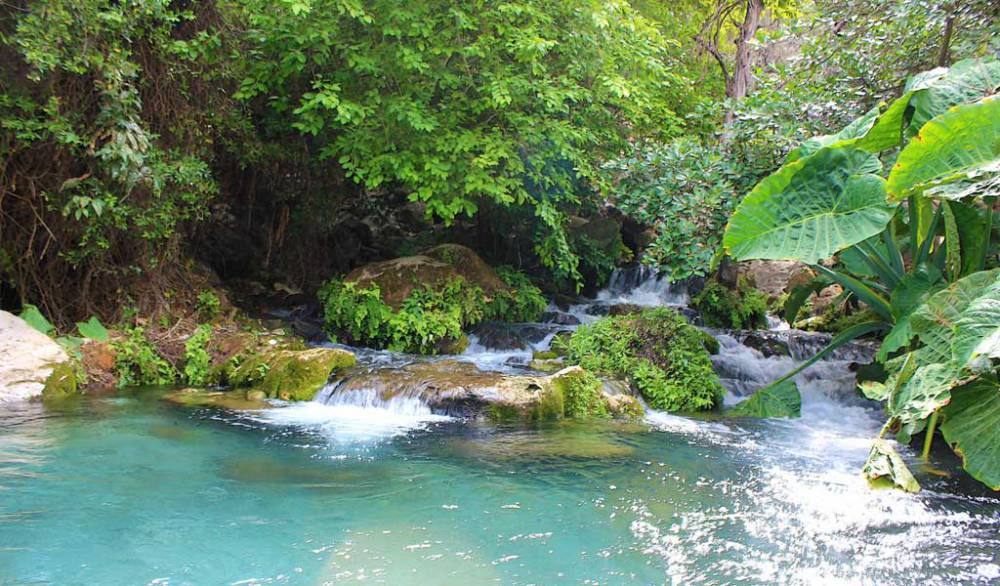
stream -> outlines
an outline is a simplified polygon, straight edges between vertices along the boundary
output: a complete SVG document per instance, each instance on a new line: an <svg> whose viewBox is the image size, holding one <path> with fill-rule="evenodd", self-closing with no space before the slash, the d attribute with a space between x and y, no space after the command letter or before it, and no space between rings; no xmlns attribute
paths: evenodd
<svg viewBox="0 0 1000 586"><path fill-rule="evenodd" d="M963 475L944 446L923 466L908 447L899 447L925 490L917 495L869 488L859 472L882 421L881 409L855 392L853 369L871 358L872 347L856 343L798 375L803 415L795 420L725 420L713 415L691 418L650 411L643 422L557 422L533 425L499 425L463 419L459 414L434 412L417 397L403 394L386 402L358 385L331 384L314 400L250 413L184 408L158 400L164 389L130 389L113 396L92 396L52 409L38 403L6 404L0 418L0 584L108 585L409 584L1000 584L1000 497ZM617 304L686 306L687 296L647 269L617 271L609 287L592 300L564 308L550 307L546 323L512 327L522 347L497 351L476 334L460 359L486 370L526 373L532 350L546 349L554 333L594 320ZM771 332L714 332L722 349L712 360L728 391L726 403L735 404L821 347L827 337L794 331L776 322ZM361 365L371 371L438 359L356 349ZM761 345L783 350L765 357Z"/></svg>

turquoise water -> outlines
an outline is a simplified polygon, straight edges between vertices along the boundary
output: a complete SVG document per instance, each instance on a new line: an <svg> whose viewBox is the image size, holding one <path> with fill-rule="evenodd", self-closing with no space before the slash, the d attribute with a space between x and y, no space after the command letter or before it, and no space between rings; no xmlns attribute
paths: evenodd
<svg viewBox="0 0 1000 586"><path fill-rule="evenodd" d="M868 489L858 475L877 416L849 426L806 409L802 422L718 423L655 414L645 423L502 427L451 420L415 407L390 411L309 404L249 415L168 405L151 392L88 399L55 409L33 404L15 406L0 416L0 584L337 584L357 582L395 584L898 584L997 583L1000 579L1000 500L959 476L945 478L917 471L927 490L917 496Z"/></svg>

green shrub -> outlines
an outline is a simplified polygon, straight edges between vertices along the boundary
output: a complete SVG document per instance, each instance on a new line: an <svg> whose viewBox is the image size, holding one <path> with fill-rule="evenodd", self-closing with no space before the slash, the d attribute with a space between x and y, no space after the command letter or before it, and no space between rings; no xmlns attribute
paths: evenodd
<svg viewBox="0 0 1000 586"><path fill-rule="evenodd" d="M509 289L499 291L495 294L487 312L487 317L498 321L521 322L532 322L540 320L543 313L548 304L540 289L532 283L526 275L508 266L501 266L496 269L498 274L507 285Z"/></svg>
<svg viewBox="0 0 1000 586"><path fill-rule="evenodd" d="M135 327L125 331L125 338L112 343L115 353L115 368L119 387L141 385L161 385L174 383L178 377L177 373L173 366L159 354L153 344L145 338L144 331L142 327Z"/></svg>
<svg viewBox="0 0 1000 586"><path fill-rule="evenodd" d="M608 317L589 325L581 326L566 343L567 363L578 364L593 373L627 379L640 391L653 408L671 411L690 411L711 409L719 403L723 394L721 383L714 372L702 333L672 309L658 308L638 314Z"/></svg>
<svg viewBox="0 0 1000 586"><path fill-rule="evenodd" d="M754 288L744 279L740 279L738 289L731 289L713 279L708 281L703 289L692 301L691 307L698 311L705 325L711 327L742 329L753 329L767 327L768 300L765 294Z"/></svg>
<svg viewBox="0 0 1000 586"><path fill-rule="evenodd" d="M322 285L318 295L323 306L326 329L332 340L341 339L345 342L398 351L434 354L443 350L450 341L461 340L464 329L488 319L508 321L537 321L547 304L539 289L524 275L509 268L501 268L499 272L509 289L498 291L490 300L480 287L458 277L436 287L430 286L414 289L397 311L383 301L379 286L374 283L362 289L354 283L333 279Z"/></svg>
<svg viewBox="0 0 1000 586"><path fill-rule="evenodd" d="M584 370L577 372L573 372L563 375L556 383L562 392L564 407L564 416L570 418L608 418L610 415L606 401L602 393L602 382L590 372Z"/></svg>
<svg viewBox="0 0 1000 586"><path fill-rule="evenodd" d="M196 308L199 314L206 319L213 319L219 316L221 305L221 301L215 292L211 290L205 290L198 294L196 302Z"/></svg>
<svg viewBox="0 0 1000 586"><path fill-rule="evenodd" d="M184 378L188 384L198 386L205 385L208 381L210 357L206 347L211 338L213 330L209 324L200 324L185 344L185 355Z"/></svg>

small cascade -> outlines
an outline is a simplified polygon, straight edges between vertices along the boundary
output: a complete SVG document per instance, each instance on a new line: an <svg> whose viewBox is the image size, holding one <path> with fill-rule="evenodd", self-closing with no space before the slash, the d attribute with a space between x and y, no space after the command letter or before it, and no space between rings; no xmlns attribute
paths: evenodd
<svg viewBox="0 0 1000 586"><path fill-rule="evenodd" d="M608 286L598 293L596 300L604 304L630 304L642 306L686 306L688 302L687 288L680 284L670 282L667 274L642 264L635 264L615 269L610 277Z"/></svg>

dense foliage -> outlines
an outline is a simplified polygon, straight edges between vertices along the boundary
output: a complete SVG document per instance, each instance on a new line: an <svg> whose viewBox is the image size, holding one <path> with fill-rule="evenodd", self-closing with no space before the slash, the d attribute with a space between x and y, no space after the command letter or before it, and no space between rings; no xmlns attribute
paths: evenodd
<svg viewBox="0 0 1000 586"><path fill-rule="evenodd" d="M675 310L662 308L631 315L610 317L580 327L565 344L567 363L577 364L594 373L627 380L645 397L652 408L671 411L694 411L712 409L721 402L723 391L717 375L713 372L710 357L706 347L705 334L689 324Z"/></svg>
<svg viewBox="0 0 1000 586"><path fill-rule="evenodd" d="M941 417L948 427L944 437L962 454L968 471L991 487L1000 487L1000 463L987 446L1000 442L995 424L989 433L968 434L966 421L973 398L988 415L998 394L996 333L1000 325L996 279L997 253L992 209L1000 192L1000 97L1000 61L984 59L966 61L913 76L898 100L872 110L837 133L812 138L790 153L788 163L756 186L729 221L723 244L738 259L787 259L809 263L823 277L820 285L833 281L867 305L874 318L843 331L826 351L858 336L880 330L888 332L877 355L891 375L886 383L865 386L868 397L885 401L889 418L880 436L895 430L897 439L907 443L915 433L925 432L925 455ZM916 484L893 455L890 444L878 442L865 471L873 479L891 471L893 483L910 490ZM885 178L879 154L895 162ZM818 263L836 254L840 263L832 269ZM802 296L792 295L793 303L801 303ZM950 408L953 398L963 409Z"/></svg>
<svg viewBox="0 0 1000 586"><path fill-rule="evenodd" d="M462 352L465 329L486 320L519 322L538 320L547 303L541 293L523 274L507 267L497 271L508 287L488 296L483 289L459 276L444 283L426 283L412 291L396 311L385 302L378 284L372 283L366 287L359 287L357 283L335 279L328 281L319 291L326 327L332 339L378 348L427 354Z"/></svg>
<svg viewBox="0 0 1000 586"><path fill-rule="evenodd" d="M767 322L768 301L766 295L752 286L746 279L741 279L736 288L729 288L717 280L713 279L706 282L704 287L691 301L691 307L698 311L705 326L721 328L746 329L766 328Z"/></svg>

